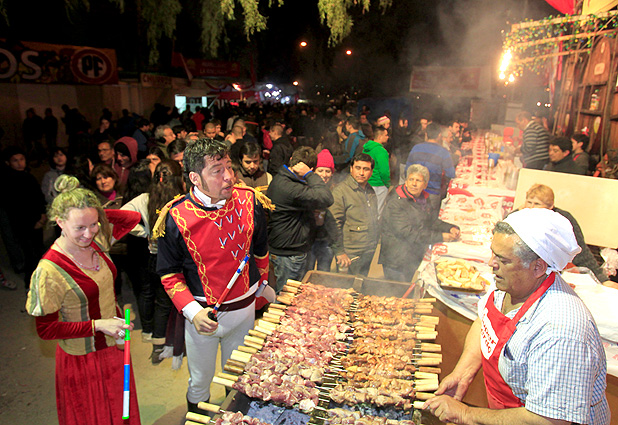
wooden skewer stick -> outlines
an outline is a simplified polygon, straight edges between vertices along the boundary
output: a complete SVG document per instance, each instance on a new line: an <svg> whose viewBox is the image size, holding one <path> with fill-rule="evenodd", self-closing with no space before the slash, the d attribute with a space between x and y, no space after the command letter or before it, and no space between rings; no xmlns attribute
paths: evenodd
<svg viewBox="0 0 618 425"><path fill-rule="evenodd" d="M231 359L228 359L226 363L234 366L239 367L244 369L246 363L244 362L239 361Z"/></svg>
<svg viewBox="0 0 618 425"><path fill-rule="evenodd" d="M288 279L286 283L288 285L293 286L300 287L302 286L302 282L298 281L299 280Z"/></svg>
<svg viewBox="0 0 618 425"><path fill-rule="evenodd" d="M216 376L214 376L212 382L218 384L223 385L229 388L232 388L234 381L233 381Z"/></svg>
<svg viewBox="0 0 618 425"><path fill-rule="evenodd" d="M250 361L251 355L237 350L233 350L233 351L230 358L234 360L240 361L246 363Z"/></svg>
<svg viewBox="0 0 618 425"><path fill-rule="evenodd" d="M437 332L428 332L424 333L418 333L416 334L416 338L420 340L435 340L437 337Z"/></svg>
<svg viewBox="0 0 618 425"><path fill-rule="evenodd" d="M278 316L270 315L269 313L265 312L263 314L263 320L267 321L267 322L275 324L279 324L280 322L280 316Z"/></svg>
<svg viewBox="0 0 618 425"><path fill-rule="evenodd" d="M199 402L197 407L200 409L208 411L214 413L219 413L221 409L219 405L203 402Z"/></svg>
<svg viewBox="0 0 618 425"><path fill-rule="evenodd" d="M197 422L190 420L186 420L184 423L184 425L201 425L204 423L202 422ZM205 422L208 423L210 422Z"/></svg>
<svg viewBox="0 0 618 425"><path fill-rule="evenodd" d="M248 335L244 337L244 341L246 342L249 341L255 344L263 346L265 342L263 338L261 338L254 336L253 336Z"/></svg>
<svg viewBox="0 0 618 425"><path fill-rule="evenodd" d="M438 375L434 373L430 373L426 372L416 371L414 375L416 379L425 379L438 380Z"/></svg>
<svg viewBox="0 0 618 425"><path fill-rule="evenodd" d="M278 303L285 304L286 306L291 304L291 300L290 299L280 295L276 299Z"/></svg>
<svg viewBox="0 0 618 425"><path fill-rule="evenodd" d="M259 326L257 326L256 325L255 330L266 335L271 335L273 332L273 330L267 329L265 329Z"/></svg>
<svg viewBox="0 0 618 425"><path fill-rule="evenodd" d="M209 423L211 418L208 416L203 415L191 412L187 412L185 419L186 419L185 425L188 423L190 424L194 423L203 424L207 424ZM198 403L198 407L199 409L199 405Z"/></svg>
<svg viewBox="0 0 618 425"><path fill-rule="evenodd" d="M441 346L440 344L428 343L421 343L421 350L424 352L441 352Z"/></svg>
<svg viewBox="0 0 618 425"><path fill-rule="evenodd" d="M416 366L439 366L441 363L441 359L437 358L422 358L415 360L414 362Z"/></svg>
<svg viewBox="0 0 618 425"><path fill-rule="evenodd" d="M414 397L418 400L428 400L431 398L437 396L433 393L427 393L420 391L416 393L415 392Z"/></svg>
<svg viewBox="0 0 618 425"><path fill-rule="evenodd" d="M224 371L229 372L236 374L240 374L244 373L244 367L239 367L229 364L229 359L224 366L224 368L223 366Z"/></svg>
<svg viewBox="0 0 618 425"><path fill-rule="evenodd" d="M433 323L438 326L440 318L436 316L422 315L419 318L419 322L422 322Z"/></svg>
<svg viewBox="0 0 618 425"><path fill-rule="evenodd" d="M261 320L258 321L258 326L262 327L260 328L275 330L277 326L276 324L269 322L266 321L261 319Z"/></svg>
<svg viewBox="0 0 618 425"><path fill-rule="evenodd" d="M432 392L437 390L439 385L438 381L428 380L419 380L421 381L416 381L415 385L415 389L416 391L425 392Z"/></svg>
<svg viewBox="0 0 618 425"><path fill-rule="evenodd" d="M245 343L246 347L248 347L252 348L256 350L256 352L262 349L264 347L261 345L253 343L250 341L244 341L244 345Z"/></svg>
<svg viewBox="0 0 618 425"><path fill-rule="evenodd" d="M281 317L285 316L285 312L280 309L276 308L269 308L268 313L274 315Z"/></svg>
<svg viewBox="0 0 618 425"><path fill-rule="evenodd" d="M283 292L286 292L295 295L298 293L299 289L298 287L294 287L289 285L284 285L282 289Z"/></svg>
<svg viewBox="0 0 618 425"><path fill-rule="evenodd" d="M422 333L435 332L435 326L429 327L417 325L413 327L416 332Z"/></svg>
<svg viewBox="0 0 618 425"><path fill-rule="evenodd" d="M223 372L220 372L216 375L219 377L223 379L226 379L235 382L238 380L239 376L237 375L228 374Z"/></svg>
<svg viewBox="0 0 618 425"><path fill-rule="evenodd" d="M270 308L273 308L281 310L285 310L287 307L287 305L272 303L270 304Z"/></svg>
<svg viewBox="0 0 618 425"><path fill-rule="evenodd" d="M238 349L239 351L250 354L256 354L258 351L259 350L253 347L243 346L239 346Z"/></svg>
<svg viewBox="0 0 618 425"><path fill-rule="evenodd" d="M427 400L435 396L435 394L434 393L426 392L416 392L415 394L415 398L418 400Z"/></svg>
<svg viewBox="0 0 618 425"><path fill-rule="evenodd" d="M426 358L439 358L441 361L442 359L442 355L441 353L427 352L423 352L421 357Z"/></svg>
<svg viewBox="0 0 618 425"><path fill-rule="evenodd" d="M427 367L423 366L418 368L418 370L421 372L425 372L439 374L441 373L441 368L435 367Z"/></svg>
<svg viewBox="0 0 618 425"><path fill-rule="evenodd" d="M416 410L422 410L423 407L425 402L423 401L414 401L413 404L413 408Z"/></svg>
<svg viewBox="0 0 618 425"><path fill-rule="evenodd" d="M426 298L421 298L417 301L421 302L425 302L434 303L438 300L436 298L432 297L428 297Z"/></svg>
<svg viewBox="0 0 618 425"><path fill-rule="evenodd" d="M251 329L253 330L249 330L249 335L253 336L254 337L261 338L263 341L267 336L267 334Z"/></svg>

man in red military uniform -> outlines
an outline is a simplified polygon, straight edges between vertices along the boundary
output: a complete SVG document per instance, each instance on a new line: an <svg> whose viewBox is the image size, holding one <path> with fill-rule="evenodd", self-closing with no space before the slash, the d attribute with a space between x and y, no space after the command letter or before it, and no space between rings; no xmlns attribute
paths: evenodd
<svg viewBox="0 0 618 425"><path fill-rule="evenodd" d="M251 189L234 187L231 163L226 145L222 142L201 138L187 147L184 157L184 171L193 186L187 195L173 202L166 215L165 235L159 239L157 266L164 287L176 307L185 317L185 340L190 377L187 398L190 411L197 411L197 402L209 401L211 381L214 375L217 351L220 343L222 365L228 360L233 350L243 343L244 337L253 326L255 315L255 297L259 283L268 278L268 252L265 214ZM244 268L219 310L216 322L207 316L221 296L245 256L251 257L248 267Z"/></svg>

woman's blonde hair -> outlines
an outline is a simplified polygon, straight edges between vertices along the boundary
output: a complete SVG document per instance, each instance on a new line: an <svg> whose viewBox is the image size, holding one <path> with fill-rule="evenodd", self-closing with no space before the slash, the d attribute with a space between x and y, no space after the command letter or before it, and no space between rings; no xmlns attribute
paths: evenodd
<svg viewBox="0 0 618 425"><path fill-rule="evenodd" d="M98 213L100 229L106 241L110 239L111 231L108 219L97 197L92 191L79 187L79 180L73 176L63 174L58 177L54 184L54 188L60 193L53 201L48 211L48 216L51 223L57 223L57 219L66 220L71 209L75 209L95 208Z"/></svg>
<svg viewBox="0 0 618 425"><path fill-rule="evenodd" d="M526 194L526 199L535 198L539 199L541 201L546 204L548 208L553 207L554 203L554 194L553 190L549 187L545 185L541 184L535 184L529 188Z"/></svg>

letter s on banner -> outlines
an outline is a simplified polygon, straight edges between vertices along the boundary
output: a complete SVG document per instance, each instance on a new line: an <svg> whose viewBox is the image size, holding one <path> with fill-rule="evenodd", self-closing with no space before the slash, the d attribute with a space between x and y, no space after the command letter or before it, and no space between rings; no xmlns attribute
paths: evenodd
<svg viewBox="0 0 618 425"><path fill-rule="evenodd" d="M5 56L8 61L9 66L6 72L0 74L0 79L9 79L14 76L17 70L18 66L17 60L13 54L13 53L5 49L0 48L0 55Z"/></svg>
<svg viewBox="0 0 618 425"><path fill-rule="evenodd" d="M35 71L31 74L22 74L22 78L26 80L36 80L41 76L42 72L41 68L35 63L30 60L31 57L38 57L40 52L29 50L23 52L21 56L21 60L23 64L29 67Z"/></svg>

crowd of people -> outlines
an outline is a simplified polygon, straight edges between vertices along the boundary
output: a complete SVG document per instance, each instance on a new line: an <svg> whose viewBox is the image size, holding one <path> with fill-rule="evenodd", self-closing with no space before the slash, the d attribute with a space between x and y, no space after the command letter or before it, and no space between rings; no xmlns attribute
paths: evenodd
<svg viewBox="0 0 618 425"><path fill-rule="evenodd" d="M152 343L152 364L186 351L191 377L187 394L188 410L201 413L197 403L209 400L217 350L220 345L223 364L253 325L256 310L273 298L266 282L279 294L288 279L300 280L312 268L367 276L380 242L379 261L387 279L410 282L430 244L459 240L459 227L438 219L440 206L474 126L458 117L439 126L430 114L422 114L414 129L405 118L383 113L372 122L370 110L352 107L320 109L312 107L263 106L184 110L157 105L148 119L124 110L118 120L105 108L96 128L91 128L79 110L63 105L68 147L58 145L58 122L49 109L44 120L31 109L24 123L24 144L4 149L2 175L8 180L0 209L0 230L15 272L23 272L30 314L36 316L40 336L61 339L56 367L70 368L75 356L86 356L116 344L113 340L125 328L114 322L111 304L122 303L123 271L137 299L143 339ZM516 118L524 136L521 150L525 167L583 174L588 140L580 133L571 140L551 139L526 112ZM99 287L100 295L67 284L50 283L58 269L71 270L64 278ZM89 310L88 317L80 317L62 300L67 291L84 292L86 296L73 295ZM542 208L551 209L570 219L569 214L553 206L553 195L538 187L528 198L544 200ZM44 255L43 227L48 220L57 224L56 240ZM70 410L85 412L69 404L70 393L58 393L61 424ZM607 279L588 250L583 261L603 281ZM49 167L40 184L28 167ZM240 277L224 301L220 299L236 270ZM599 173L611 178L609 153ZM72 350L73 339L85 340L87 349ZM15 290L16 284L1 278L0 285ZM64 322L80 323L72 326L59 325L58 312ZM219 302L218 316L210 314ZM93 401L105 396L95 393Z"/></svg>

